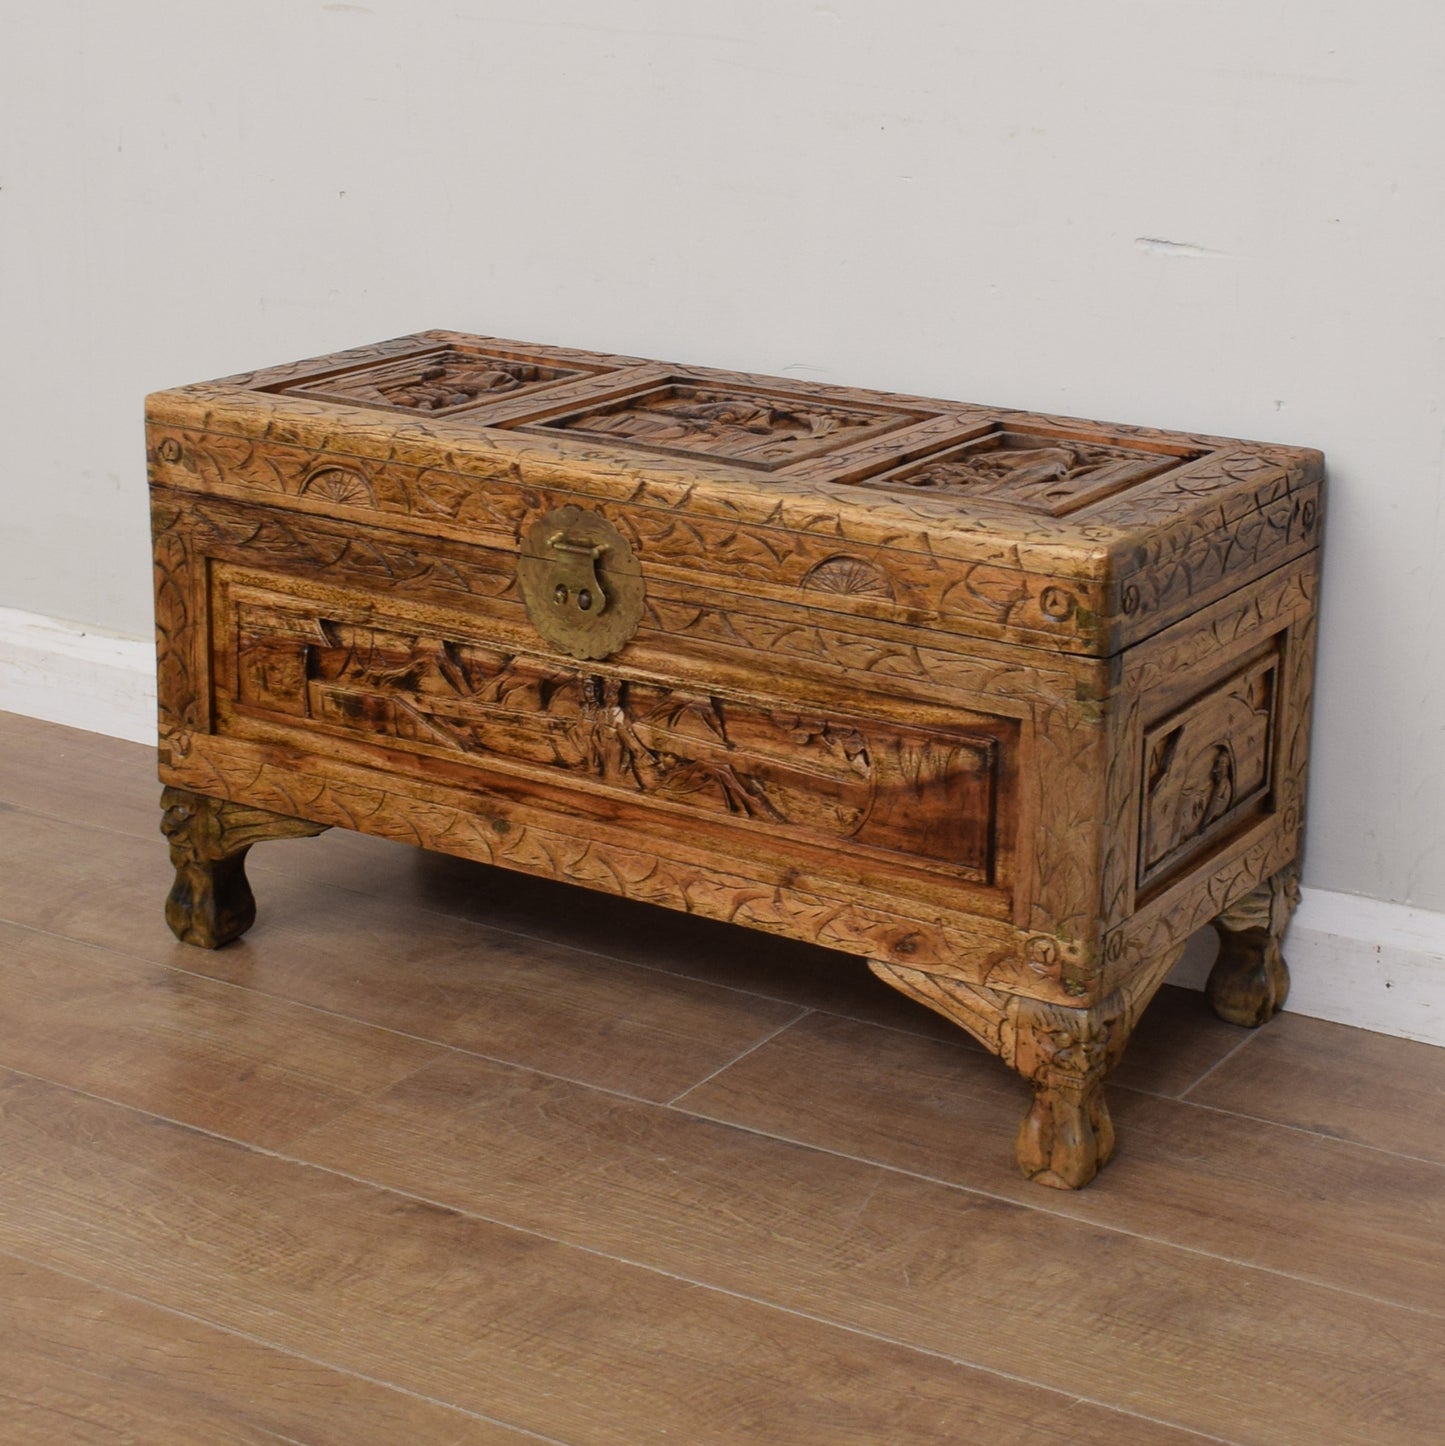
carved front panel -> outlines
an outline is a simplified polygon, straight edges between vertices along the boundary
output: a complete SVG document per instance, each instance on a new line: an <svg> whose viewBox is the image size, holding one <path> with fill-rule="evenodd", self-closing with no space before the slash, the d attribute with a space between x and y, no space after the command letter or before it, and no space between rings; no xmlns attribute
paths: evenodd
<svg viewBox="0 0 1445 1446"><path fill-rule="evenodd" d="M1183 866L1246 821L1261 817L1269 808L1278 682L1278 652L1273 649L1144 732L1144 793L1139 854L1138 886L1153 884Z"/></svg>
<svg viewBox="0 0 1445 1446"><path fill-rule="evenodd" d="M447 415L499 398L533 391L543 386L595 373L599 368L578 365L562 366L524 353L459 345L445 345L405 358L375 362L333 374L285 382L275 390L322 399L399 409L433 415Z"/></svg>
<svg viewBox="0 0 1445 1446"><path fill-rule="evenodd" d="M950 866L971 882L993 882L1001 756L1014 725L1001 719L999 732L917 727L682 687L596 665L573 665L374 616L363 597L343 606L229 582L221 590L215 625L229 633L217 650L234 658L220 729L254 723L319 732L341 738L557 782L706 814L787 835L903 854Z"/></svg>
<svg viewBox="0 0 1445 1446"><path fill-rule="evenodd" d="M699 385L684 379L674 379L604 404L551 419L525 424L527 431L560 432L614 442L630 443L678 453L720 458L769 471L819 453L855 445L885 431L919 421L932 414L863 404L826 402L812 396L760 388L725 388Z"/></svg>
<svg viewBox="0 0 1445 1446"><path fill-rule="evenodd" d="M1199 449L1126 447L1081 440L1063 434L995 424L982 435L911 464L865 480L860 485L881 490L920 491L963 498L986 498L1061 517L1204 454Z"/></svg>

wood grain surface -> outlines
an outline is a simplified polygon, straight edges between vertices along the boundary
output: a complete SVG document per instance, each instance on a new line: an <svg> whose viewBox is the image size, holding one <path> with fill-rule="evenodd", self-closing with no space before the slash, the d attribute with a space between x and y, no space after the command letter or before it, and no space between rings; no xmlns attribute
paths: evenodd
<svg viewBox="0 0 1445 1446"><path fill-rule="evenodd" d="M867 958L880 980L960 1026L1034 1087L1016 1145L1022 1173L1057 1189L1085 1186L1116 1148L1103 1082L1186 939L1209 920L1226 919L1207 997L1223 1019L1258 1026L1279 1010L1289 985L1280 942L1289 911L1270 905L1262 927L1227 922L1293 895L1304 814L1324 468L1318 452L435 331L147 398L164 820L176 873L165 911L178 939L214 950L245 934L257 912L245 869L250 845L342 827ZM562 1054L588 1050L570 1003L537 996Z"/></svg>
<svg viewBox="0 0 1445 1446"><path fill-rule="evenodd" d="M1286 1014L1280 1032L1244 1033L1201 1017L1201 998L1166 988L1144 1016L1112 1104L1131 1146L1089 1192L1040 1192L1018 1178L1003 1140L1026 1098L1026 1085L889 991L827 986L837 955L761 936L728 983L730 929L608 899L609 957L585 953L595 896L340 832L256 850L256 881L282 902L244 941L212 954L175 943L154 907L169 878L144 748L0 716L8 769L0 785L0 955L10 1006L0 1027L0 1285L11 1304L0 1327L0 1434L22 1443L252 1441L844 1442L1399 1443L1427 1441L1445 1412L1445 1253L1439 1244L1445 1165L1405 1134L1365 1143L1407 1097L1423 1119L1445 1089L1445 1053ZM545 1011L534 1037L488 1032L487 1016L528 1017L546 986L582 990L613 974L587 1006L597 1037L566 1060L545 1052ZM626 1023L651 994L678 1043L641 1050ZM1330 1059L1338 1097L1311 1090L1309 1060ZM705 1057L697 1041L718 1033L728 1049Z"/></svg>

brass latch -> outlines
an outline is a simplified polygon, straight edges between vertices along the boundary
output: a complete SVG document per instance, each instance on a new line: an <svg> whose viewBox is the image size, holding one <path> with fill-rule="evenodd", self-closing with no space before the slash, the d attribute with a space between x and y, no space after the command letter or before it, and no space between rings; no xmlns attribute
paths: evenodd
<svg viewBox="0 0 1445 1446"><path fill-rule="evenodd" d="M556 582L553 587L552 600L554 606L561 609L575 608L578 613L597 615L605 610L608 600L596 570L597 563L607 550L606 542L590 542L558 531L547 539L547 544L556 556L555 565Z"/></svg>
<svg viewBox="0 0 1445 1446"><path fill-rule="evenodd" d="M524 538L518 576L529 617L544 639L575 658L600 659L615 653L632 637L642 617L644 588L637 561L627 540L601 515L572 505L551 511L533 524Z"/></svg>

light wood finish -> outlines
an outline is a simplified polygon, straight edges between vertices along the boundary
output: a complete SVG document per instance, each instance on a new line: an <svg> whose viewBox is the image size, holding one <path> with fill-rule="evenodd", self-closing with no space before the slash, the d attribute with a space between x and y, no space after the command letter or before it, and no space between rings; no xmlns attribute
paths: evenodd
<svg viewBox="0 0 1445 1446"><path fill-rule="evenodd" d="M126 901L165 888L165 856L155 840L75 831L48 819L29 820L0 814L0 913L36 930L50 930L240 986L275 993L311 1008L358 1018L383 1029L419 1035L659 1101L670 1099L800 1015L794 1005L598 957L565 947L546 948L497 930L437 917L394 902L331 890L301 871L295 852L267 880L278 916L224 951L196 951L176 943L157 911L136 911Z"/></svg>
<svg viewBox="0 0 1445 1446"><path fill-rule="evenodd" d="M510 892L506 931L477 922L475 893L504 895L507 876L343 833L256 849L254 875L277 905L246 939L214 954L176 943L152 905L166 864L145 797L148 751L0 717L0 745L13 766L0 781L0 957L12 1006L0 1028L0 1279L13 1305L0 1333L9 1440L113 1440L125 1424L146 1441L349 1440L631 1442L943 1441L1410 1445L1430 1439L1441 1415L1445 1263L1437 1221L1445 1167L1321 1132L1371 1129L1405 1094L1426 1112L1445 1076L1444 1053L1290 1015L1257 1034L1198 1019L1204 1000L1166 988L1140 1019L1112 1101L1132 1146L1088 1192L1040 1192L1018 1177L1001 1139L1026 1103L1027 1085L887 991L844 991L830 1014L818 950L770 939L745 991L697 983L728 936L719 927L616 900L614 957L589 964L685 985L700 1032L752 1026L723 1061L698 1058L676 1104L618 1094L633 1040L606 1031L566 1079L450 1044L458 1018L528 1010L523 956L534 953L539 994L559 964L585 978L560 884ZM412 997L404 1034L347 1015L386 979L422 968L429 953L449 963ZM1349 1083L1337 1113L1312 1123L1289 1062L1313 1054ZM74 767L38 789L46 756L68 756ZM328 903L316 933L300 927L306 899ZM490 975L504 940L516 954L499 981ZM136 921L106 945L107 919ZM344 993L346 958L365 985Z"/></svg>
<svg viewBox="0 0 1445 1446"><path fill-rule="evenodd" d="M526 1446L539 1438L313 1361L11 1256L0 1255L0 1291L7 1305L0 1315L0 1437L10 1446L109 1446L123 1441L151 1446L253 1446L300 1441L385 1446L408 1440L435 1446Z"/></svg>
<svg viewBox="0 0 1445 1446"><path fill-rule="evenodd" d="M167 915L179 938L214 949L240 936L255 912L241 862L250 843L334 825L866 957L881 980L957 1022L1034 1084L1035 1103L1017 1137L1020 1168L1045 1185L1081 1187L1114 1150L1101 1079L1186 938L1297 864L1302 834L1323 464L1318 452L755 376L449 332L432 332L155 395L147 400L165 821L177 871ZM1272 907L1264 927L1229 926L1211 997L1229 1019L1261 1023L1288 988L1279 942L1288 910Z"/></svg>
<svg viewBox="0 0 1445 1446"><path fill-rule="evenodd" d="M1115 1089L1114 1102L1121 1118L1150 1142L1148 1155L1111 1171L1108 1189L1057 1195L1057 1211L1073 1218L1156 1238L1367 1296L1381 1296L1438 1315L1445 1296L1445 1257L1430 1223L1445 1177L1439 1165L1326 1140L1235 1115L1204 1110L1141 1090ZM977 1159L989 1131L1006 1128L1023 1091L973 1053L817 1013L678 1101L683 1109L806 1145L891 1165L1022 1202L1034 1198L1028 1187L999 1170L997 1157ZM937 1167L937 1151L960 1136L970 1148ZM869 1061L867 1073L845 1068L850 1055ZM968 1081L962 1103L951 1096L960 1080Z"/></svg>
<svg viewBox="0 0 1445 1446"><path fill-rule="evenodd" d="M1345 1026L1286 1014L1250 1048L1231 1056L1190 1088L1185 1097L1196 1103L1427 1160L1445 1165L1445 1050L1418 1042L1353 1030Z"/></svg>

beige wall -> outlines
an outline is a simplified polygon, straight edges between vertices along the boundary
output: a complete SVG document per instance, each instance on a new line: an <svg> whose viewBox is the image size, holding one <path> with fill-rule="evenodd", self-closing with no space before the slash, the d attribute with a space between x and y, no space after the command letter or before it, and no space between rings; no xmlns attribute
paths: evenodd
<svg viewBox="0 0 1445 1446"><path fill-rule="evenodd" d="M1308 881L1316 886L1445 909L1445 631L1441 627L1445 183L1445 12L1428 3L991 3L597 0L328 3L0 0L0 517L0 604L142 635L150 626L139 416L145 390L435 325L1324 447L1332 478Z"/></svg>

